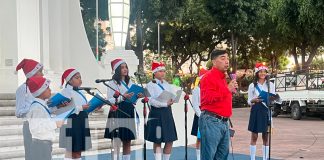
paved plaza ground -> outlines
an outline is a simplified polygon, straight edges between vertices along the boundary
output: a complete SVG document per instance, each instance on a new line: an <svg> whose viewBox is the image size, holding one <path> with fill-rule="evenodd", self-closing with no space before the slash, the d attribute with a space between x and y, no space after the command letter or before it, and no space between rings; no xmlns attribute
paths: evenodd
<svg viewBox="0 0 324 160"><path fill-rule="evenodd" d="M301 120L294 120L289 117L289 115L281 115L273 119L274 125L274 132L272 136L272 140L271 157L278 159L287 159L291 160L296 159L321 160L320 159L324 160L324 121L317 117L305 117ZM233 140L234 149L234 153L247 154L248 156L249 152L250 132L247 131L248 121L250 108L237 108L239 109L234 109L233 118L232 118L237 132L236 136ZM257 155L262 156L261 146L262 144L261 138L258 142L258 150Z"/></svg>
<svg viewBox="0 0 324 160"><path fill-rule="evenodd" d="M293 120L287 115L281 115L274 119L274 132L272 136L271 158L276 159L295 160L299 159L308 160L324 160L324 121L316 117L305 117L301 120ZM250 132L247 130L250 108L237 108L233 110L233 116L232 120L236 130L236 134L233 140L234 158L236 160L249 160L249 152ZM177 147L173 149L171 160L184 160L184 147ZM94 160L97 159L110 159L110 154L106 153L101 153L97 155L84 157L84 159ZM132 153L132 159L142 159L142 153L141 149L135 149ZM188 160L195 160L195 150L191 144L188 150ZM258 141L257 152L258 160L262 159L262 153L261 148L262 142L260 138ZM154 159L152 151L151 149L147 151L148 160ZM229 160L234 159L230 154Z"/></svg>

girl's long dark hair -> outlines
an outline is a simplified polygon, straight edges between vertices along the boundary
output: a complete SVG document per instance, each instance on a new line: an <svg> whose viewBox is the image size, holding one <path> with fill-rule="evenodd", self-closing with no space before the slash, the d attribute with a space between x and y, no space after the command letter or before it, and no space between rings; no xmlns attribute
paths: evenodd
<svg viewBox="0 0 324 160"><path fill-rule="evenodd" d="M254 77L253 81L254 87L256 87L259 79L258 72L256 72L254 76Z"/></svg>
<svg viewBox="0 0 324 160"><path fill-rule="evenodd" d="M121 76L122 78L121 73L121 65L117 67L115 71L115 73L112 78L112 79L116 81L118 85L121 85L121 82L120 81L122 80ZM130 79L130 78L128 74L125 76L125 82L128 86ZM127 63L126 65L127 70L128 68Z"/></svg>

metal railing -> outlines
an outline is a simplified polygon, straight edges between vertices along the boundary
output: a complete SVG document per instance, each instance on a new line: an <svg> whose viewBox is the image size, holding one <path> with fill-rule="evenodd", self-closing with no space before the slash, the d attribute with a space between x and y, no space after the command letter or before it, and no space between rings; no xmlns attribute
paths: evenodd
<svg viewBox="0 0 324 160"><path fill-rule="evenodd" d="M277 92L284 91L308 90L324 90L324 71L314 71L309 70L305 71L289 72L278 74L274 77L275 79L274 81L276 90Z"/></svg>

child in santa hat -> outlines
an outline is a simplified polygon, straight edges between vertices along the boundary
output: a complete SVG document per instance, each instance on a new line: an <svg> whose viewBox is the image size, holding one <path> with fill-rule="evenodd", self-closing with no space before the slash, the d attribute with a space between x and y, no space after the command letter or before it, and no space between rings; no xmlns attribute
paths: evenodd
<svg viewBox="0 0 324 160"><path fill-rule="evenodd" d="M255 77L253 83L250 84L248 90L248 103L251 107L251 111L250 116L248 130L252 132L251 133L250 152L251 160L255 160L256 150L256 144L258 137L258 133L262 133L263 144L262 148L263 154L263 158L264 160L268 159L269 154L268 129L269 123L271 116L269 114L267 106L266 107L267 102L264 102L259 95L262 91L264 91L268 92L268 83L270 86L270 93L275 94L275 87L273 83L272 82L266 83L267 79L266 79L268 72L268 67L261 63L256 63L255 68Z"/></svg>
<svg viewBox="0 0 324 160"><path fill-rule="evenodd" d="M152 64L153 80L147 84L147 88L151 96L149 100L149 104L151 105L151 110L148 117L147 127L147 131L145 136L146 140L154 143L154 146L153 146L155 158L157 160L161 160L162 156L161 143L165 143L165 146L163 150L163 160L169 160L172 148L173 142L177 140L177 134L171 107L174 102L175 101L171 99L166 102L161 102L156 98L165 90L174 93L173 89L172 89L170 84L165 80L165 66L163 63L159 63L153 62Z"/></svg>
<svg viewBox="0 0 324 160"><path fill-rule="evenodd" d="M131 140L135 140L137 135L136 130L136 124L135 120L138 119L138 115L133 104L127 100L131 98L134 93L126 93L134 83L132 81L129 76L129 72L128 67L124 59L116 59L111 62L111 66L113 73L112 81L107 84L124 96L119 96L118 99L114 98L115 93L112 89L108 88L107 97L109 101L113 104L117 104L119 110L110 110L107 121L104 138L112 139L114 151L112 154L114 160L118 159L120 145L118 139L122 141L123 152L122 159L125 160L130 160L131 146ZM144 95L140 94L136 96L140 99Z"/></svg>
<svg viewBox="0 0 324 160"><path fill-rule="evenodd" d="M51 97L51 91L49 87L50 81L46 79L41 76L35 76L27 79L27 85L33 97L36 97L31 104L30 110L27 114L27 118L29 123L29 127L32 137L32 142L30 146L32 148L31 153L31 159L36 160L52 160L52 144L55 139L56 135L55 133L55 129L61 127L64 122L62 121L54 121L51 117L51 112L48 107L45 100Z"/></svg>
<svg viewBox="0 0 324 160"><path fill-rule="evenodd" d="M19 118L23 119L23 134L25 153L25 159L27 160L31 160L31 149L30 145L32 141L31 133L30 133L28 121L27 122L26 116L30 109L31 103L33 102L34 98L30 92L28 88L26 83L23 83L17 88L16 93L16 110L15 114L17 118ZM16 70L16 72L22 69L27 79L27 80L32 77L35 76L43 76L42 69L43 71L43 65L36 61L31 59L24 59L17 65Z"/></svg>
<svg viewBox="0 0 324 160"><path fill-rule="evenodd" d="M198 121L201 113L200 106L200 86L198 83L198 86L193 89L192 92L192 106L195 112L193 123L192 127L191 134L192 135L197 137L196 146L196 152L197 160L200 160L200 138L197 136L199 131L198 128ZM208 70L201 68L199 72L199 78L200 80L203 76Z"/></svg>
<svg viewBox="0 0 324 160"><path fill-rule="evenodd" d="M91 138L88 119L88 114L85 110L89 108L88 102L84 94L79 91L74 89L82 85L82 81L80 72L75 69L71 68L64 71L64 72L61 78L61 85L63 86L66 81L65 86L61 93L63 95L68 98L72 100L75 105L76 110L74 114L71 114L68 118L67 124L63 125L60 130L59 143L59 148L65 148L66 150L65 156L65 160L76 159L81 159L81 153L91 148L92 147Z"/></svg>

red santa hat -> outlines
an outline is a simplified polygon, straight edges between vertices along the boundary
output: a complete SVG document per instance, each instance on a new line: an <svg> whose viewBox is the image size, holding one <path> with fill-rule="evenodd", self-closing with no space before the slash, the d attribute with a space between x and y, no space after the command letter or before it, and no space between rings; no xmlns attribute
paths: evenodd
<svg viewBox="0 0 324 160"><path fill-rule="evenodd" d="M34 97L38 97L40 95L48 88L50 84L50 80L43 78L45 77L39 76L36 76L29 78L27 82L27 85L31 93Z"/></svg>
<svg viewBox="0 0 324 160"><path fill-rule="evenodd" d="M16 72L21 69L23 69L23 71L25 75L27 78L31 78L33 76L42 68L43 68L43 65L36 61L31 59L23 59L17 66L16 68Z"/></svg>
<svg viewBox="0 0 324 160"><path fill-rule="evenodd" d="M155 73L159 71L167 69L165 67L165 64L161 62L160 63L156 62L153 62L152 65L152 72Z"/></svg>
<svg viewBox="0 0 324 160"><path fill-rule="evenodd" d="M260 70L264 70L268 72L268 67L262 63L256 63L255 66L255 72L253 73L256 73L260 71Z"/></svg>
<svg viewBox="0 0 324 160"><path fill-rule="evenodd" d="M72 77L77 73L78 73L80 72L75 69L71 68L66 70L65 70L63 74L62 73L61 82L61 89L63 87L64 81L69 82L67 81L71 80Z"/></svg>
<svg viewBox="0 0 324 160"><path fill-rule="evenodd" d="M202 67L199 71L199 74L198 74L200 78L202 78L204 74L208 72L209 71L203 68Z"/></svg>
<svg viewBox="0 0 324 160"><path fill-rule="evenodd" d="M111 62L112 73L115 73L115 71L121 64L126 63L123 59L116 59L112 61Z"/></svg>

